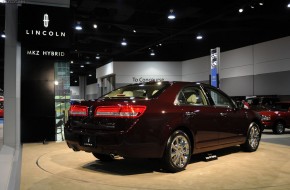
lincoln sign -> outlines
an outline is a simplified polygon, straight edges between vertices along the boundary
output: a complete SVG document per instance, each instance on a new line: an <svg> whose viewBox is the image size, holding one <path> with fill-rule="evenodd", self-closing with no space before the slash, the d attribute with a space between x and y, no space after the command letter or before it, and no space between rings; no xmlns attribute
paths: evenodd
<svg viewBox="0 0 290 190"><path fill-rule="evenodd" d="M71 27L71 19L69 9L65 8L49 7L44 6L28 5L24 5L19 8L19 40L25 47L29 47L37 50L42 47L48 48L69 48L69 42ZM59 50L55 49L54 53L55 52L59 52Z"/></svg>

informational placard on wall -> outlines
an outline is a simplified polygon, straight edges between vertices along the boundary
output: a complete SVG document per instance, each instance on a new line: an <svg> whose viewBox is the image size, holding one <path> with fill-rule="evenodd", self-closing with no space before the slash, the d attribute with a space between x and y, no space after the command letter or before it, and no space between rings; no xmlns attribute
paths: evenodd
<svg viewBox="0 0 290 190"><path fill-rule="evenodd" d="M210 79L210 83L212 86L219 87L219 72L220 56L220 48L218 47L214 49L212 49L210 50L211 56L211 66Z"/></svg>
<svg viewBox="0 0 290 190"><path fill-rule="evenodd" d="M181 81L181 76L172 76L157 75L159 76L153 75L149 75L151 76L145 75L140 75L128 76L116 75L116 81L118 81L118 83L129 83L127 84L136 83L153 82L171 81Z"/></svg>

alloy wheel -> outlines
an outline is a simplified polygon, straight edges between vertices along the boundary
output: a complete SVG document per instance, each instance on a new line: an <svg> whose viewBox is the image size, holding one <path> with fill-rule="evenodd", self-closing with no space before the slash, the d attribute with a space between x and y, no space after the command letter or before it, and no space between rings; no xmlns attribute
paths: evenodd
<svg viewBox="0 0 290 190"><path fill-rule="evenodd" d="M256 149L259 144L260 138L260 131L259 127L255 124L251 127L249 134L249 139L248 137L249 145L250 145L252 149Z"/></svg>
<svg viewBox="0 0 290 190"><path fill-rule="evenodd" d="M189 142L188 141L184 136L178 135L173 140L171 144L170 152L170 156L172 164L177 167L179 168L183 168L187 163L190 156Z"/></svg>

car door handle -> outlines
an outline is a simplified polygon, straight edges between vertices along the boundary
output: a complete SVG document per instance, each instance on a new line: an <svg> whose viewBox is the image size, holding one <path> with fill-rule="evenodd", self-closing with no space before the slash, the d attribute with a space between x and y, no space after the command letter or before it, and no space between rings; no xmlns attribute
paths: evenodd
<svg viewBox="0 0 290 190"><path fill-rule="evenodd" d="M227 113L222 113L224 112L220 113L220 114L222 117L226 117L227 115Z"/></svg>
<svg viewBox="0 0 290 190"><path fill-rule="evenodd" d="M196 112L194 112L188 111L190 112L185 112L185 116L190 117L192 117L196 115Z"/></svg>

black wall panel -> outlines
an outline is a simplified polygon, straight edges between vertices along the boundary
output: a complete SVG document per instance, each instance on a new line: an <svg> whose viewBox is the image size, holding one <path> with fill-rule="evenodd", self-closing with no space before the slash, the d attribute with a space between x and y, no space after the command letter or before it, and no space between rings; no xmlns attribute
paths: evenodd
<svg viewBox="0 0 290 190"><path fill-rule="evenodd" d="M21 138L22 142L37 142L45 140L51 141L55 141L55 125L54 90L54 60L47 60L32 58L30 58L22 52L22 71L21 94Z"/></svg>

